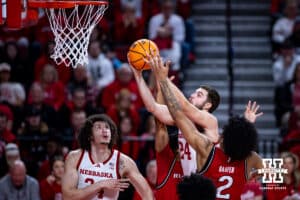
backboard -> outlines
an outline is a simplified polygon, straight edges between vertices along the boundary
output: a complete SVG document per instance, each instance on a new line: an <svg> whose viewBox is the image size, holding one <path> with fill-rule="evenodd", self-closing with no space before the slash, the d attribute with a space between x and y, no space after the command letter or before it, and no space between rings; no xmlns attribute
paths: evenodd
<svg viewBox="0 0 300 200"><path fill-rule="evenodd" d="M11 29L19 29L30 24L36 23L38 19L38 9L32 9L28 7L28 5L27 0L0 0L1 1L0 8L0 25L4 25L6 28Z"/></svg>

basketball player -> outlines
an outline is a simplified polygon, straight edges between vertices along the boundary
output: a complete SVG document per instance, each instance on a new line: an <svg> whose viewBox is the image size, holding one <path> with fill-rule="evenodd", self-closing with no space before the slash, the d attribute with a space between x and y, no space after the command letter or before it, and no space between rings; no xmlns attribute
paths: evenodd
<svg viewBox="0 0 300 200"><path fill-rule="evenodd" d="M156 125L155 142L155 146L157 166L157 184L156 191L155 195L157 200L163 199L167 199L178 200L177 189L177 184L181 181L183 174L183 170L182 170L178 148L177 134L173 134L169 137L166 126L159 121L155 117ZM156 99L158 103L163 103L163 97L159 86L157 89Z"/></svg>
<svg viewBox="0 0 300 200"><path fill-rule="evenodd" d="M220 100L220 96L216 90L208 86L200 86L190 97L188 101L179 89L171 83L171 89L172 89L179 101L182 106L183 111L189 119L193 121L201 131L203 133L215 144L219 142L218 122L216 117L211 113L218 107ZM136 81L138 85L140 94L147 109L150 112L160 121L165 124L170 125L174 125L174 121L172 118L166 105L158 104L153 97L142 76L142 72L137 70L133 66L132 68ZM181 163L183 170L184 175L189 175L192 173L196 172L197 167L196 164L196 153L194 149L187 143L182 134L179 130L178 141L180 153ZM249 101L246 107L244 115L248 120L254 123L257 117L261 116L264 113L256 113L259 107L256 102L252 103ZM168 61L168 65L170 64Z"/></svg>
<svg viewBox="0 0 300 200"><path fill-rule="evenodd" d="M156 78L159 83L166 103L170 112L178 127L182 132L187 142L197 151L197 171L212 180L217 188L216 199L228 199L235 200L240 199L240 194L244 185L252 175L252 170L263 168L262 160L258 154L254 152L256 144L257 134L256 130L253 124L244 118L238 117L234 117L230 119L228 124L224 128L220 144L220 148L215 146L207 136L200 133L194 124L188 118L184 113L180 104L173 92L171 88L170 80L166 77L168 76L169 65L164 63L160 57L150 57L149 63L151 66Z"/></svg>
<svg viewBox="0 0 300 200"><path fill-rule="evenodd" d="M172 87L181 101L184 106L183 106L185 114L194 122L199 126L211 141L217 143L219 140L218 127L218 123L216 117L211 114L219 105L220 99L218 92L212 88L208 86L202 86L195 91L191 96L188 101L176 86ZM132 67L136 81L138 85L139 91L147 110L153 114L159 121L167 125L174 125L174 121L171 116L166 105L161 104L157 103L153 97L142 76L141 72ZM184 175L189 175L194 172L196 172L197 167L195 162L196 158L196 154L195 150L191 148L182 135L180 130L178 136L178 142L182 167Z"/></svg>
<svg viewBox="0 0 300 200"><path fill-rule="evenodd" d="M139 194L145 199L153 199L153 195L150 187L147 182L141 174L133 160L124 154L112 148L115 142L117 135L117 129L115 124L106 114L91 115L86 121L81 130L78 137L80 149L76 150L70 152L66 159L65 166L65 172L62 183L63 198L66 200L71 199L91 199L95 200L99 199L106 200L114 200L118 198L119 191L122 191L129 186L128 180L130 181Z"/></svg>

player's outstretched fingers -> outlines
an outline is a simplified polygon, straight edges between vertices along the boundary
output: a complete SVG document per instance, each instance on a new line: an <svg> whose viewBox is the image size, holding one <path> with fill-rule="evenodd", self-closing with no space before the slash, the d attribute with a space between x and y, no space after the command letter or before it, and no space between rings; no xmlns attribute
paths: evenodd
<svg viewBox="0 0 300 200"><path fill-rule="evenodd" d="M120 191L123 191L128 188L130 184L129 183L129 179L118 179L117 189Z"/></svg>
<svg viewBox="0 0 300 200"><path fill-rule="evenodd" d="M167 60L165 64L166 67L169 68L171 64L171 60Z"/></svg>
<svg viewBox="0 0 300 200"><path fill-rule="evenodd" d="M113 190L123 191L127 188L129 187L129 180L127 179L109 179L111 180L107 180L107 188Z"/></svg>
<svg viewBox="0 0 300 200"><path fill-rule="evenodd" d="M253 110L254 111L256 107L256 101L254 101L252 105L251 110Z"/></svg>

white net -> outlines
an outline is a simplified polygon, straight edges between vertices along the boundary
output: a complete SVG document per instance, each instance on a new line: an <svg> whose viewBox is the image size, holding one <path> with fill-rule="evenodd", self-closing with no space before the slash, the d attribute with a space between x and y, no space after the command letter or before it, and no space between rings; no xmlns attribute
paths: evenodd
<svg viewBox="0 0 300 200"><path fill-rule="evenodd" d="M52 30L55 37L55 42L54 53L50 56L58 65L63 63L67 66L71 66L75 68L79 65L86 65L88 62L88 48L90 36L95 26L99 23L103 16L105 11L109 7L105 5L93 5L79 6L77 5L73 8L47 8L46 13L49 19L50 26Z"/></svg>

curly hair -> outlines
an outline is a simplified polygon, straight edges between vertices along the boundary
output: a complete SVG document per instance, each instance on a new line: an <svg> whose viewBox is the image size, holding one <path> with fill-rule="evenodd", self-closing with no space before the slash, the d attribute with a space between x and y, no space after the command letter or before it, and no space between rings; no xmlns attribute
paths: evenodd
<svg viewBox="0 0 300 200"><path fill-rule="evenodd" d="M111 149L116 142L118 137L117 128L117 127L110 117L104 114L94 114L96 115L92 115L89 117L87 119L80 131L78 137L78 141L80 148L82 148L84 150L91 150L91 138L93 134L92 129L95 122L105 122L109 125L111 133L111 140L108 146Z"/></svg>
<svg viewBox="0 0 300 200"><path fill-rule="evenodd" d="M253 152L256 148L257 140L257 133L256 129L253 124L243 117L236 116L229 118L229 122L228 124L224 126L222 136L223 134L223 145L225 154L229 156L232 161L237 160L243 160L247 158L251 153L252 150Z"/></svg>
<svg viewBox="0 0 300 200"><path fill-rule="evenodd" d="M207 85L202 85L199 87L207 91L208 93L207 97L208 103L209 101L212 105L210 109L208 111L211 113L216 110L220 103L220 96L218 92L213 88Z"/></svg>
<svg viewBox="0 0 300 200"><path fill-rule="evenodd" d="M216 196L216 188L215 186L211 180L199 174L193 173L189 176L184 176L181 182L178 183L177 188L177 192L180 200L194 200L198 199L205 200L215 200Z"/></svg>

